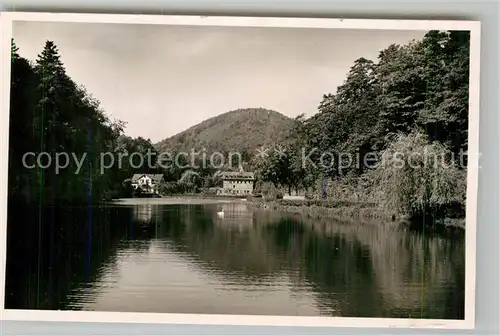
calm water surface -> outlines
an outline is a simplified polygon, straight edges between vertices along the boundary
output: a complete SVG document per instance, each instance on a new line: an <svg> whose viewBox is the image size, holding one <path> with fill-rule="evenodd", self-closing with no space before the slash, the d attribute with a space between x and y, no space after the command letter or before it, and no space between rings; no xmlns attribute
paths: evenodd
<svg viewBox="0 0 500 336"><path fill-rule="evenodd" d="M98 208L47 208L40 216L37 209L15 208L9 210L7 289L6 307L13 309L47 309L131 312L243 314L370 317L463 318L464 304L464 238L462 234L432 235L386 225L345 224L333 221L305 220L278 213L253 211L242 201L225 202L178 199L123 199L115 205ZM216 214L224 209L223 219Z"/></svg>

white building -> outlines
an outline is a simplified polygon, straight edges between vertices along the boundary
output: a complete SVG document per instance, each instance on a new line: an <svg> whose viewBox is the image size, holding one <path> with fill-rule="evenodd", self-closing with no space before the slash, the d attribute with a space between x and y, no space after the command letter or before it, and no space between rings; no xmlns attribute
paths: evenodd
<svg viewBox="0 0 500 336"><path fill-rule="evenodd" d="M134 174L131 180L131 184L135 191L139 186L144 192L149 193L158 193L158 188L159 184L163 181L163 174Z"/></svg>
<svg viewBox="0 0 500 336"><path fill-rule="evenodd" d="M224 195L252 195L253 191L255 178L253 172L223 172L222 175L223 183L223 187L219 190L219 194Z"/></svg>

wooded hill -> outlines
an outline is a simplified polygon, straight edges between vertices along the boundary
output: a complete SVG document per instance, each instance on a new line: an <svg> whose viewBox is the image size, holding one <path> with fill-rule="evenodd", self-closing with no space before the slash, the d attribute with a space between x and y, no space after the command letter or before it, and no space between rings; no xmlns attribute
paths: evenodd
<svg viewBox="0 0 500 336"><path fill-rule="evenodd" d="M193 149L197 151L205 149L209 152L227 152L236 151L241 153L246 152L250 154L255 153L258 148L268 146L277 143L284 143L290 139L290 130L293 125L293 119L287 117L282 114L275 111L262 108L244 108L221 114L206 120L158 143L155 146L159 152L189 152Z"/></svg>

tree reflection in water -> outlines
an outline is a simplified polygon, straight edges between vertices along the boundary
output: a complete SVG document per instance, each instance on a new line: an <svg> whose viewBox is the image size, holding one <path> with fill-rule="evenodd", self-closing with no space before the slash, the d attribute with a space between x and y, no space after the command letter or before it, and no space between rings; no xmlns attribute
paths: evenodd
<svg viewBox="0 0 500 336"><path fill-rule="evenodd" d="M109 310L132 309L142 311L178 309L170 303L155 303L155 297L183 299L182 312L200 313L210 301L220 306L213 308L217 313L274 314L292 314L369 317L463 318L464 304L465 256L463 235L425 235L389 225L371 225L309 220L279 213L253 211L243 202L217 204L141 204L107 207L94 212L91 243L83 239L89 228L81 227L86 209L58 210L54 230L41 232L44 243L51 240L56 243L51 250L43 247L40 268L35 256L38 249L32 248L28 257L17 257L20 245L9 245L8 291L7 307L30 309L98 309L104 307ZM90 265L90 277L86 280L78 263ZM127 307L123 302L137 300L142 297L146 301L136 308L131 302ZM10 236L22 233L10 229ZM36 235L24 235L33 242ZM217 214L221 209L225 214L222 219ZM47 281L49 273L56 280ZM90 260L85 259L90 248ZM154 291L146 288L155 285ZM21 265L27 266L23 273ZM198 298L191 297L195 291Z"/></svg>

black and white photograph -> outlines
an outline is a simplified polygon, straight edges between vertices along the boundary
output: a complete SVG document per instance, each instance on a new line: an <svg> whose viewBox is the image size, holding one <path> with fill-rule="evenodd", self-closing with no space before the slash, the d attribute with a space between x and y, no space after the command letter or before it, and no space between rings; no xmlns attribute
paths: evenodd
<svg viewBox="0 0 500 336"><path fill-rule="evenodd" d="M6 318L17 320L156 322L341 326L401 326L472 328L474 323L476 201L478 160L479 22L467 21L356 20L34 13L12 13L2 18L2 115L1 228L3 308Z"/></svg>

